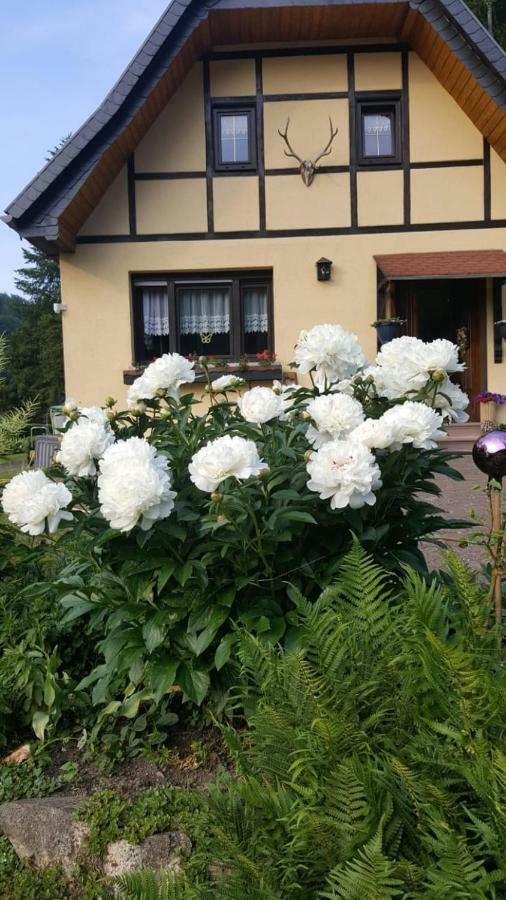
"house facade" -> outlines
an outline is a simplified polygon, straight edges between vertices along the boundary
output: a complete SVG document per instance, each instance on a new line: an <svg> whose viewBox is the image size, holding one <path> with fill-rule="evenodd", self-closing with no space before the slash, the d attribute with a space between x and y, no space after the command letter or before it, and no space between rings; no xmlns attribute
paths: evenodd
<svg viewBox="0 0 506 900"><path fill-rule="evenodd" d="M105 102L6 210L5 221L38 247L59 255L61 265L66 393L84 403L97 403L110 394L120 399L143 365L164 352L215 356L230 363L265 352L287 367L300 331L320 322L337 322L356 333L371 360L378 349L374 321L394 314L404 319L403 333L456 340L468 367L462 385L472 397L484 389L506 393L506 356L496 323L506 311L506 56L460 0L413 0L409 3L289 2L282 0L174 0ZM249 365L249 379L280 377L281 372Z"/></svg>

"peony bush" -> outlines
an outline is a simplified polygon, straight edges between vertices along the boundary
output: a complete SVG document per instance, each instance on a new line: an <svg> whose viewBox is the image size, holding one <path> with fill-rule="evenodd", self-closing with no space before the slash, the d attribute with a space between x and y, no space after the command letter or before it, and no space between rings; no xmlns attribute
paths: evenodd
<svg viewBox="0 0 506 900"><path fill-rule="evenodd" d="M64 621L80 619L103 659L74 690L92 692L93 702L101 708L100 722L120 715L139 723L148 704L169 704L174 696L199 705L205 700L220 711L234 676L234 628L239 624L264 640L292 645L298 639L291 598L296 589L312 600L334 579L354 535L377 560L394 573L407 564L426 570L419 541L451 525L425 497L439 492L434 476L461 477L449 466L453 456L437 446L447 422L466 420L467 397L451 377L462 370L457 348L448 341L423 342L408 336L384 346L370 367L355 336L338 325L320 325L300 335L292 364L311 386L280 385L247 389L242 379L229 374L211 382L205 358L200 360L209 403L205 409L193 393L180 391L197 380L194 362L169 353L151 364L128 390L127 410L119 410L110 398L103 408L81 408L67 400L67 419L57 465L50 473L32 472L16 476L5 488L1 505L11 522L32 536L49 535L70 546L69 561L57 580L35 589L54 594L62 604Z"/></svg>

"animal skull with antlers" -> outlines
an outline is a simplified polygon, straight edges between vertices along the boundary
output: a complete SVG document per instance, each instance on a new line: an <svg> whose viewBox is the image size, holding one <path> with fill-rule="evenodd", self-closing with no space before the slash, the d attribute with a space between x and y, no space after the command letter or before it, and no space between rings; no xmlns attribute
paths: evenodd
<svg viewBox="0 0 506 900"><path fill-rule="evenodd" d="M330 154L332 144L338 132L338 128L334 128L331 118L329 116L330 132L330 136L329 140L324 148L314 161L301 159L294 151L288 139L288 131L290 118L288 117L284 133L278 128L278 133L286 143L288 150L284 151L286 156L295 158L300 164L300 173L305 185L309 187L313 182L317 169L317 164L321 158Z"/></svg>

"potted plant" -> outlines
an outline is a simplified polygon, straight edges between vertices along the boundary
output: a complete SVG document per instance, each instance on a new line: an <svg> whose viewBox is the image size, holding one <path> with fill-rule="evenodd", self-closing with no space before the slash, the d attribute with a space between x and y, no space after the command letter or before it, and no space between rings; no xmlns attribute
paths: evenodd
<svg viewBox="0 0 506 900"><path fill-rule="evenodd" d="M372 323L372 326L377 329L378 339L381 345L390 341L400 336L402 326L405 324L406 320L396 316L378 320Z"/></svg>
<svg viewBox="0 0 506 900"><path fill-rule="evenodd" d="M506 320L499 320L494 323L494 328L496 332L501 338L506 340Z"/></svg>
<svg viewBox="0 0 506 900"><path fill-rule="evenodd" d="M477 395L474 400L480 404L480 422L485 423L495 424L497 416L497 406L506 405L506 395L501 394L488 391L484 391Z"/></svg>
<svg viewBox="0 0 506 900"><path fill-rule="evenodd" d="M276 364L276 353L271 353L267 349L263 351L256 354L256 359L261 367L265 368L269 368Z"/></svg>

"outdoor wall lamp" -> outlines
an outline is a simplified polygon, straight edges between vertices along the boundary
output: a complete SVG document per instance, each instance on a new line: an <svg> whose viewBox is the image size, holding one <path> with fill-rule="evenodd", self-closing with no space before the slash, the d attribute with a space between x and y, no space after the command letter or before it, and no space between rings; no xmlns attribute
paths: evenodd
<svg viewBox="0 0 506 900"><path fill-rule="evenodd" d="M317 278L318 281L329 281L331 277L332 261L323 257L316 262Z"/></svg>

